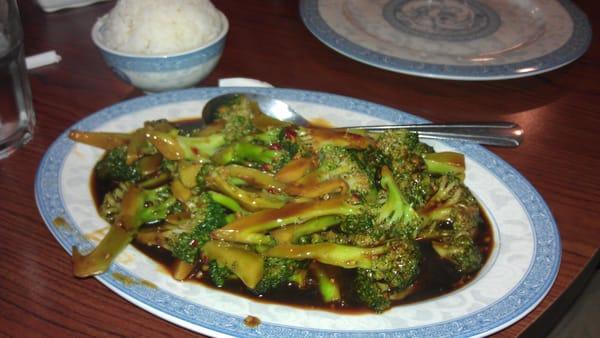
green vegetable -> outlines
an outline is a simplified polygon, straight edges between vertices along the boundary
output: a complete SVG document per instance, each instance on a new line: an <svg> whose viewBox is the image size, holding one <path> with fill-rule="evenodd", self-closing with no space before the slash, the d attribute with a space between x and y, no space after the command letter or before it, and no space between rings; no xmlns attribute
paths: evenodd
<svg viewBox="0 0 600 338"><path fill-rule="evenodd" d="M465 173L464 155L452 152L434 152L433 148L419 141L417 134L406 131L372 133L297 126L274 120L263 114L255 103L241 94L222 101L213 123L201 129L185 129L165 120L149 121L141 128L128 134L72 132L72 139L104 148L106 153L95 166L95 177L107 192L98 211L111 225L108 234L91 253L83 256L74 248L73 257L75 276L86 277L106 271L116 256L133 240L169 251L175 260L174 279L205 278L218 287L225 287L232 281L241 282L251 293L261 297L292 291L294 287L319 295L324 303L332 307L358 302L378 313L389 309L394 302L420 290L422 283L418 282L423 251L448 262L447 268L455 270L456 276L469 278L480 269L484 259L478 238L481 217L478 202L464 183ZM339 276L350 276L353 280L340 283Z"/></svg>
<svg viewBox="0 0 600 338"><path fill-rule="evenodd" d="M140 227L144 224L158 222L165 219L176 203L175 199L170 193L167 187L161 187L151 190L142 189L132 186L124 193L119 214L110 228L108 233L93 251L86 255L81 255L76 247L73 248L73 255L72 257L75 277L87 277L105 272L116 257L133 239L136 235Z"/></svg>
<svg viewBox="0 0 600 338"><path fill-rule="evenodd" d="M190 215L182 220L174 220L155 227L150 227L143 230L137 236L137 240L148 245L160 246L172 252L173 256L190 264L194 264L198 261L203 245L211 239L211 232L223 226L227 223L227 209L216 200L218 200L229 204L230 200L223 201L220 195L215 201L212 197L212 193L203 193L203 194L195 196L186 202L186 207Z"/></svg>

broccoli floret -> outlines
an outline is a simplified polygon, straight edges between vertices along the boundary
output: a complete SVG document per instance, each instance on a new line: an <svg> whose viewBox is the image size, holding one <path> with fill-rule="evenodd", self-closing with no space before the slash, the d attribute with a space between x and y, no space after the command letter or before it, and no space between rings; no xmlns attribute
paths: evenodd
<svg viewBox="0 0 600 338"><path fill-rule="evenodd" d="M113 224L116 218L121 210L121 204L123 197L129 188L133 184L129 182L122 182L111 191L105 195L102 203L99 208L99 213L101 217L109 223Z"/></svg>
<svg viewBox="0 0 600 338"><path fill-rule="evenodd" d="M396 158L398 157L402 158L409 153L420 155L433 152L433 148L426 144L420 142L417 133L412 132L405 130L387 130L377 136L377 146L383 153L392 158Z"/></svg>
<svg viewBox="0 0 600 338"><path fill-rule="evenodd" d="M243 116L232 116L226 120L223 131L226 138L227 142L234 142L255 131L255 128L252 123L252 120L247 117Z"/></svg>
<svg viewBox="0 0 600 338"><path fill-rule="evenodd" d="M384 254L373 259L371 268L357 270L357 275L354 281L355 287L355 293L358 299L366 305L377 312L382 312L390 307L393 294L406 289L416 280L420 270L420 252L417 245L414 241L392 241L387 243L388 251Z"/></svg>
<svg viewBox="0 0 600 338"><path fill-rule="evenodd" d="M388 307L390 298L394 293L399 292L409 287L419 275L421 258L418 246L413 240L401 240L395 239L376 247L363 247L342 245L330 243L299 245L284 244L275 246L264 253L266 256L300 260L313 259L321 263L336 266L347 269L357 268L356 294L360 300L377 311L382 311ZM388 302L382 302L381 297L387 298Z"/></svg>
<svg viewBox="0 0 600 338"><path fill-rule="evenodd" d="M338 210L330 210L331 214L339 216L340 224L338 232L331 231L305 236L301 239L303 243L314 243L327 242L356 245L375 245L386 239L399 236L414 239L423 225L423 219L407 200L395 182L390 170L384 165L380 175L381 179L379 184L382 188L378 201L373 201L363 198L351 198L340 204Z"/></svg>
<svg viewBox="0 0 600 338"><path fill-rule="evenodd" d="M218 287L223 287L227 281L237 278L230 269L225 266L220 265L217 261L213 260L208 263L208 274L212 282Z"/></svg>
<svg viewBox="0 0 600 338"><path fill-rule="evenodd" d="M168 160L163 158L162 162L160 167L161 171L169 173L171 176L175 176L177 173L179 169L178 162L173 160Z"/></svg>
<svg viewBox="0 0 600 338"><path fill-rule="evenodd" d="M348 151L351 155L354 160L362 169L368 176L373 185L375 185L379 182L380 178L380 172L384 165L390 167L391 163L391 159L381 150L375 147L371 146L366 149L348 149Z"/></svg>
<svg viewBox="0 0 600 338"><path fill-rule="evenodd" d="M388 131L381 133L376 136L377 142L376 146L386 155L392 158L400 157L401 158L405 156L416 148L419 142L418 134L403 130Z"/></svg>
<svg viewBox="0 0 600 338"><path fill-rule="evenodd" d="M223 97L222 102L217 102L220 106L217 110L217 123L223 123L223 134L225 135L227 143L230 143L239 140L245 136L253 133L257 130L253 122L256 111L255 103L251 102L245 95L229 95Z"/></svg>
<svg viewBox="0 0 600 338"><path fill-rule="evenodd" d="M370 247L380 245L385 241L386 237L380 233L380 229L375 227L370 231L366 232L348 233L344 233L342 232L329 230L300 237L297 241L298 244L304 244L333 243L347 245L366 247Z"/></svg>
<svg viewBox="0 0 600 338"><path fill-rule="evenodd" d="M402 174L394 175L395 180L399 188L402 192L408 202L416 209L421 208L430 198L434 192L433 185L434 187L434 179L430 173L426 172L412 172Z"/></svg>
<svg viewBox="0 0 600 338"><path fill-rule="evenodd" d="M378 224L383 228L392 229L393 232L402 237L414 239L417 235L423 225L423 221L421 217L404 196L403 192L399 188L394 180L391 171L385 166L381 172L381 179L380 184L386 191L386 198L384 203L378 210L376 219Z"/></svg>
<svg viewBox="0 0 600 338"><path fill-rule="evenodd" d="M431 147L419 141L417 134L403 130L397 131L388 131L381 133L377 139L377 148L390 159L389 166L394 176L394 178L406 199L417 208L424 204L431 195L430 180L429 173L425 172L426 164L423 155L433 151Z"/></svg>
<svg viewBox="0 0 600 338"><path fill-rule="evenodd" d="M113 182L136 181L140 180L142 177L140 170L135 163L129 166L126 162L127 150L127 146L120 146L107 151L100 161L95 166L94 170L97 179L104 182Z"/></svg>
<svg viewBox="0 0 600 338"><path fill-rule="evenodd" d="M157 227L145 229L138 234L138 240L149 245L154 245L162 247L170 251L173 256L184 261L189 264L195 264L199 257L202 246L210 240L210 233L214 230L221 227L227 223L227 209L212 199L209 193L204 193L200 195L194 196L186 202L186 206L190 214L189 218L171 223L166 223Z"/></svg>
<svg viewBox="0 0 600 338"><path fill-rule="evenodd" d="M482 262L482 255L473 240L477 234L479 222L481 218L477 201L460 179L452 175L444 175L437 179L438 188L435 194L420 212L424 216L427 225L423 228L418 237L423 240L432 240L432 246L440 257L453 263L460 274L467 274L480 269Z"/></svg>
<svg viewBox="0 0 600 338"><path fill-rule="evenodd" d="M196 180L197 188L202 191L207 189L206 179L210 174L211 173L215 171L216 167L216 166L210 163L206 163L204 164L203 164L198 173L196 177Z"/></svg>
<svg viewBox="0 0 600 338"><path fill-rule="evenodd" d="M374 229L373 219L367 215L363 214L357 215L349 215L343 218L343 222L341 223L339 228L342 233L349 234L364 234L368 233Z"/></svg>
<svg viewBox="0 0 600 338"><path fill-rule="evenodd" d="M420 261L420 251L418 246L414 240L393 240L386 243L387 250L384 254L374 258L371 267L367 270L371 272L372 276L375 280L385 282L393 289L405 289L413 283L419 273Z"/></svg>
<svg viewBox="0 0 600 338"><path fill-rule="evenodd" d="M294 158L298 154L300 150L300 146L296 141L297 133L294 127L289 126L285 127L279 129L279 133L277 139L278 145L279 143L280 148L288 153L290 158ZM303 157L306 154L299 154Z"/></svg>
<svg viewBox="0 0 600 338"><path fill-rule="evenodd" d="M324 181L339 178L345 181L348 185L350 192L363 197L367 196L373 192L375 188L369 175L355 160L352 154L347 148L331 145L326 145L321 148L318 153L318 158L319 166L317 169L318 176L320 181Z"/></svg>
<svg viewBox="0 0 600 338"><path fill-rule="evenodd" d="M424 218L426 225L419 234L419 237L425 239L432 239L455 236L458 234L466 234L473 239L476 234L478 225L481 217L479 213L479 207L475 198L465 185L461 181L461 179L451 175L446 175L439 177L436 181L437 191L427 203L419 212Z"/></svg>
<svg viewBox="0 0 600 338"><path fill-rule="evenodd" d="M179 209L179 206L169 187L165 185L154 189L143 189L143 199L144 197L143 207L138 210L137 216L142 224L149 224L159 222L165 219L170 214Z"/></svg>
<svg viewBox="0 0 600 338"><path fill-rule="evenodd" d="M253 293L261 295L273 290L290 281L296 270L307 267L306 266L305 262L291 259L271 257L265 257L264 264L264 271L262 279L260 281L252 291Z"/></svg>
<svg viewBox="0 0 600 338"><path fill-rule="evenodd" d="M384 283L373 282L372 273L367 270L359 270L354 280L354 292L359 301L374 311L379 313L384 311L391 307L390 292L390 287Z"/></svg>
<svg viewBox="0 0 600 338"><path fill-rule="evenodd" d="M188 204L191 210L191 218L185 221L181 224L182 228L191 231L182 231L175 237L170 239L170 247L173 255L178 258L188 263L192 264L196 262L200 254L200 250L205 243L210 240L210 233L214 230L223 226L226 224L226 208L217 203L207 194L203 194L197 198L193 198L192 202Z"/></svg>
<svg viewBox="0 0 600 338"><path fill-rule="evenodd" d="M482 255L477 246L469 236L465 235L458 235L458 236L447 238L449 237L444 238L440 241L433 241L432 246L436 253L442 258L451 262L460 274L468 274L478 270L481 268L482 260Z"/></svg>

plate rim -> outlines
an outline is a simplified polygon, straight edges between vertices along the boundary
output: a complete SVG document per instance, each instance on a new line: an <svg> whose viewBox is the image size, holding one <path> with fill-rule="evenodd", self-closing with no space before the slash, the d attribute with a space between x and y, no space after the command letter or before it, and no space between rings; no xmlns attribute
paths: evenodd
<svg viewBox="0 0 600 338"><path fill-rule="evenodd" d="M501 80L527 77L549 72L567 65L581 57L588 49L592 40L592 28L586 14L576 5L568 0L555 0L566 10L573 25L573 32L565 44L549 53L542 56L519 62L500 65L448 65L413 61L383 54L352 42L334 31L319 14L318 7L318 2L323 0L300 0L299 6L301 19L309 31L324 44L335 51L353 60L378 68L402 74L446 80L476 81ZM533 70L524 72L517 71L530 68Z"/></svg>
<svg viewBox="0 0 600 338"><path fill-rule="evenodd" d="M118 295L160 318L197 332L214 335L247 335L300 336L304 334L324 336L359 336L377 333L384 336L444 333L448 335L448 326L472 319L468 324L478 326L468 332L456 332L461 336L480 336L496 332L514 323L526 315L541 302L549 291L557 276L562 254L561 242L556 223L549 208L539 193L523 175L495 154L479 145L456 142L445 142L475 159L481 157L477 162L496 176L515 196L526 212L528 218L532 218L531 207L522 201L523 194L527 194L528 201L533 203L537 218L542 217L550 231L544 231L549 247L539 245L538 221L531 219L534 240L532 260L526 272L512 289L500 299L476 312L452 320L421 326L380 331L337 331L317 329L305 329L284 325L265 323L254 329L238 325L224 328L217 324L194 321L171 310L144 302L152 291L147 288L125 285L114 277L114 272L136 279L118 264L111 266L111 273L95 277ZM61 230L53 224L56 217L70 217L62 204L62 198L43 197L45 192L54 191L60 195L60 177L65 155L71 152L75 144L67 138L69 130L76 127L107 122L116 117L134 113L140 110L173 103L206 99L227 92L243 91L267 94L286 100L320 104L356 111L360 108L365 108L369 115L387 119L393 122L402 122L407 119L411 122L427 122L421 118L393 108L355 98L320 92L295 89L235 87L224 88L212 87L190 89L139 97L106 107L80 120L63 132L51 145L40 162L35 179L35 198L38 209L49 230L63 248L71 255L71 247L67 244L77 237L79 243L84 240L81 234L71 228ZM516 315L485 324L485 317L481 314L492 309L515 293L531 275L538 259L545 259L549 266L548 277L529 300L518 308ZM243 319L238 316L207 308L200 304L194 304L194 308L200 307L212 315L216 314L231 319ZM484 162L493 163L513 179L508 183L496 171L487 167ZM186 303L184 299L165 290L157 290L159 295L166 294L170 304L174 300ZM546 249L543 257L537 256L539 248ZM514 185L522 189L516 192ZM58 171L46 170L52 168Z"/></svg>

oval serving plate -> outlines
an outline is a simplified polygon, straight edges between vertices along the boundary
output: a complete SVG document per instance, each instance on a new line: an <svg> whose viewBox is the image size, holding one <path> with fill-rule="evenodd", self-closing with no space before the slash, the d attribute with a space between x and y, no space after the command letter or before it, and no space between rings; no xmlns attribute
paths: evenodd
<svg viewBox="0 0 600 338"><path fill-rule="evenodd" d="M456 150L465 154L467 161L467 183L483 206L492 223L495 242L494 250L483 269L471 283L446 295L419 303L397 306L382 314L342 315L319 310L309 310L274 304L265 304L193 283L177 282L160 266L130 246L121 254L108 272L96 278L120 296L157 316L194 331L214 336L298 337L311 336L369 336L376 334L380 337L404 335L415 336L480 336L496 332L523 317L539 303L549 290L557 275L561 251L559 234L554 220L547 206L535 189L515 169L481 146L456 142L432 142L436 150ZM205 102L211 97L229 92L244 91L266 94L286 101L308 118L325 118L334 125L342 124L420 123L426 120L391 108L356 99L323 93L288 89L258 88L201 88L151 95L123 102L94 113L74 125L76 129L127 132L139 127L146 120L162 118L175 119L197 117ZM90 173L103 151L69 140L66 131L51 145L40 164L35 181L36 201L41 214L50 231L69 254L74 244L84 251L91 250L107 230L108 225L97 214L89 187ZM253 329L243 324L247 315L258 317L262 323Z"/></svg>
<svg viewBox="0 0 600 338"><path fill-rule="evenodd" d="M324 44L346 56L369 65L400 73L433 78L461 80L492 80L525 77L550 71L563 66L579 58L587 49L591 41L591 27L584 13L568 0L385 0L302 0L300 4L301 17L309 30Z"/></svg>

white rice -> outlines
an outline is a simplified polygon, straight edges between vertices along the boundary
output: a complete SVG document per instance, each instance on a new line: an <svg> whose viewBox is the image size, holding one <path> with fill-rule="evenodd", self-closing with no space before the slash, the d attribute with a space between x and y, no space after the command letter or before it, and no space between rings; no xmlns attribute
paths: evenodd
<svg viewBox="0 0 600 338"><path fill-rule="evenodd" d="M124 53L148 55L157 55L179 53L197 48L215 39L222 30L222 23L220 13L209 0L119 0L114 8L105 16L100 18L101 24L98 37L101 42L109 48Z"/></svg>

